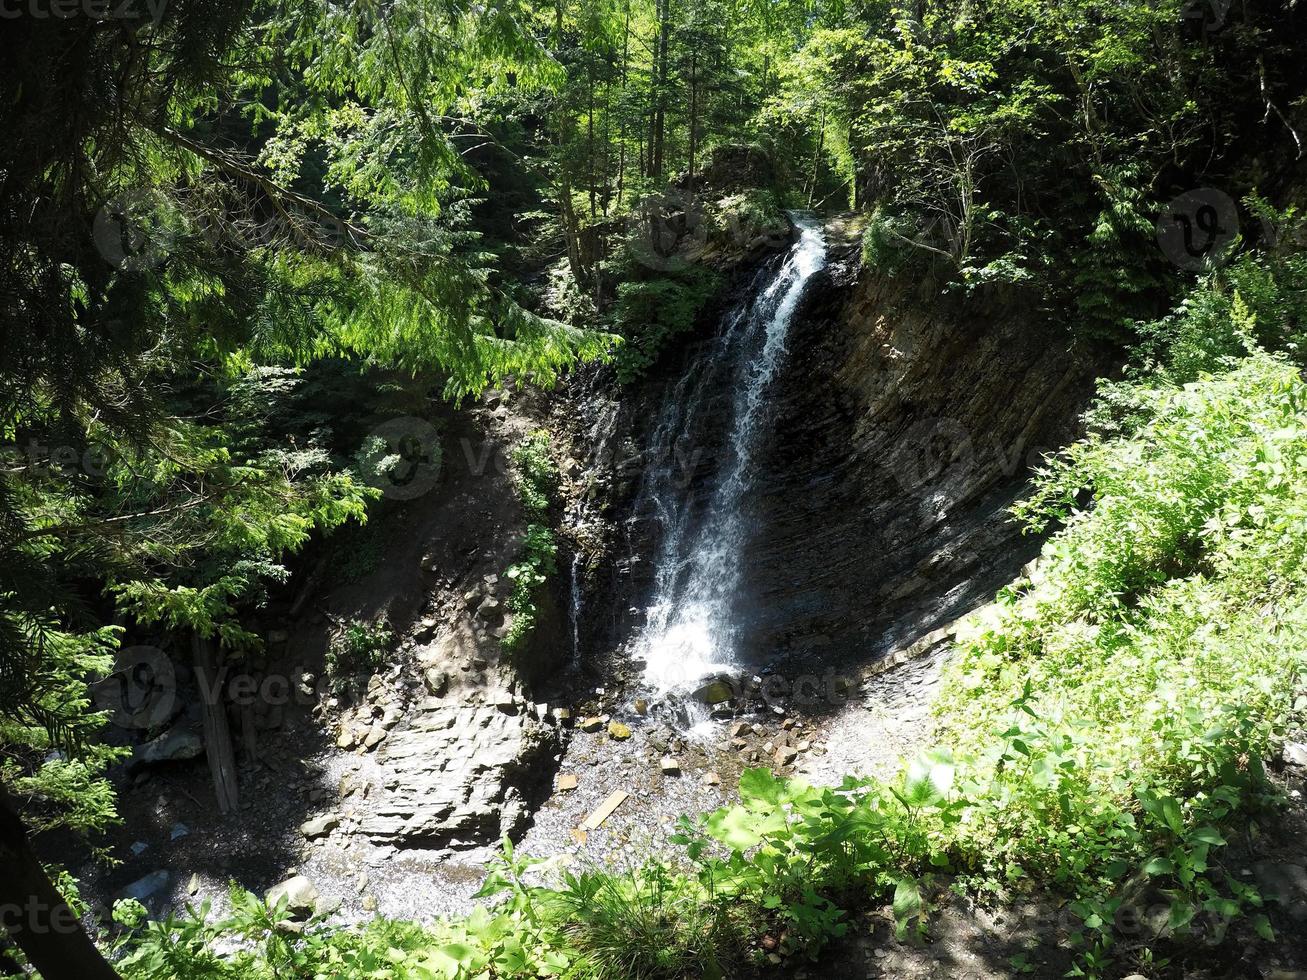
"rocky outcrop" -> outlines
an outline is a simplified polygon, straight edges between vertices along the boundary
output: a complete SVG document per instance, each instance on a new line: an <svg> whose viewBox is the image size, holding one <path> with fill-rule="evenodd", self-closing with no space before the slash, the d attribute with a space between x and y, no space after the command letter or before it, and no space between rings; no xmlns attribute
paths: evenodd
<svg viewBox="0 0 1307 980"><path fill-rule="evenodd" d="M791 334L789 362L775 392L772 437L760 456L749 520L758 530L747 547L741 618L747 625L749 650L759 663L818 651L824 663L866 658L912 641L993 595L1038 548L1008 517L1007 509L1026 487L1031 466L1073 437L1096 374L1104 365L1076 348L1064 326L1045 322L1009 294L982 295L951 303L862 269L855 248L836 249L822 280L812 283L803 313Z"/></svg>
<svg viewBox="0 0 1307 980"><path fill-rule="evenodd" d="M385 793L370 802L361 818L360 831L377 841L408 847L470 847L520 833L530 815L530 804L549 787L558 740L547 706L530 704L507 692L487 705L424 704L411 727L394 733L377 755L385 771Z"/></svg>

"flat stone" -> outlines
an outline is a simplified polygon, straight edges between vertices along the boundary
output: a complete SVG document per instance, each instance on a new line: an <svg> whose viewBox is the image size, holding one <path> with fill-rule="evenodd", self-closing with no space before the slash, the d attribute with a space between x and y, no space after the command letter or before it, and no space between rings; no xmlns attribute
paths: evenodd
<svg viewBox="0 0 1307 980"><path fill-rule="evenodd" d="M797 750L793 747L784 745L777 748L773 757L776 765L779 767L787 766L793 763L797 757Z"/></svg>
<svg viewBox="0 0 1307 980"><path fill-rule="evenodd" d="M574 774L560 774L557 778L557 789L563 792L572 791L576 789L578 785L578 777Z"/></svg>
<svg viewBox="0 0 1307 980"><path fill-rule="evenodd" d="M719 774L711 771L704 774L700 780L701 784L709 786L715 786L720 785L721 781Z"/></svg>
<svg viewBox="0 0 1307 980"><path fill-rule="evenodd" d="M132 764L153 764L166 762L190 760L199 757L204 751L203 741L199 734L187 729L172 729L158 737L133 749Z"/></svg>
<svg viewBox="0 0 1307 980"><path fill-rule="evenodd" d="M179 822L171 826L170 835L170 839L174 841L190 835L190 829L185 823Z"/></svg>
<svg viewBox="0 0 1307 980"><path fill-rule="evenodd" d="M306 838L313 839L325 836L340 825L341 819L340 814L328 814L313 818L301 824L299 830Z"/></svg>
<svg viewBox="0 0 1307 980"><path fill-rule="evenodd" d="M579 723L580 730L584 732L591 733L599 731L603 726L603 720L598 717L592 716L584 719Z"/></svg>
<svg viewBox="0 0 1307 980"><path fill-rule="evenodd" d="M382 742L386 738L387 734L386 729L378 724L371 727L368 731L363 740L363 746L368 749L374 748Z"/></svg>
<svg viewBox="0 0 1307 980"><path fill-rule="evenodd" d="M678 760L670 756L664 756L660 761L660 770L665 775L673 776L680 775L681 769Z"/></svg>
<svg viewBox="0 0 1307 980"><path fill-rule="evenodd" d="M140 902L144 904L157 897L167 886L170 880L170 875L167 870L159 869L127 885L122 892L123 896Z"/></svg>

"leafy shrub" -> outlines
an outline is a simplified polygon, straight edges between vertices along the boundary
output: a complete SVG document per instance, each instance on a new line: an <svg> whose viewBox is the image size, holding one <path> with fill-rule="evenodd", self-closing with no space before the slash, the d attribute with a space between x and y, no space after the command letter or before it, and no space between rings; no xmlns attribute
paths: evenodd
<svg viewBox="0 0 1307 980"><path fill-rule="evenodd" d="M721 277L710 269L694 266L680 272L641 281L624 281L618 286L615 316L618 333L626 340L616 352L615 359L619 381L624 384L639 378L657 359L670 340L692 329L699 314L721 288Z"/></svg>
<svg viewBox="0 0 1307 980"><path fill-rule="evenodd" d="M514 584L507 603L513 617L502 643L508 651L520 649L534 628L538 614L537 600L541 590L556 571L557 544L553 532L544 522L558 485L559 473L550 455L548 434L542 430L531 433L511 451L516 489L523 506L532 522L528 525L520 558L504 574Z"/></svg>
<svg viewBox="0 0 1307 980"><path fill-rule="evenodd" d="M393 633L385 620L375 623L359 620L351 620L333 637L326 656L326 670L333 683L337 684L352 676L373 672L384 664L386 654L393 642Z"/></svg>

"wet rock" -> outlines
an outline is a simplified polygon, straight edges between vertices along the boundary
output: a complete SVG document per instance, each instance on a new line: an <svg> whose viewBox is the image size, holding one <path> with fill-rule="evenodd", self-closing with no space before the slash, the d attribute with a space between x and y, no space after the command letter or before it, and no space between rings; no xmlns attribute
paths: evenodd
<svg viewBox="0 0 1307 980"><path fill-rule="evenodd" d="M730 682L723 678L716 678L704 684L695 690L692 695L695 700L710 706L715 706L731 700L734 696L734 691Z"/></svg>
<svg viewBox="0 0 1307 980"><path fill-rule="evenodd" d="M170 840L175 841L190 835L190 829L185 823L177 822L170 828Z"/></svg>
<svg viewBox="0 0 1307 980"><path fill-rule="evenodd" d="M130 847L131 853L135 856L140 856L146 852L149 848L148 842L140 841L135 841Z"/></svg>
<svg viewBox="0 0 1307 980"><path fill-rule="evenodd" d="M340 814L327 814L309 820L300 825L300 831L307 839L314 839L325 836L340 825L341 819Z"/></svg>
<svg viewBox="0 0 1307 980"><path fill-rule="evenodd" d="M187 890L188 895L193 897L199 893L201 886L201 882L197 873L193 873L188 881Z"/></svg>

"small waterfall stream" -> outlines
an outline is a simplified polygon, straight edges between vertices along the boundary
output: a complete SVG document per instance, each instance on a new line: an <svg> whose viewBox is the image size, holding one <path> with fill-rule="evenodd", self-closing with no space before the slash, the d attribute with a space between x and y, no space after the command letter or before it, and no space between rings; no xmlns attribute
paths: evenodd
<svg viewBox="0 0 1307 980"><path fill-rule="evenodd" d="M800 215L794 219L801 235L773 276L761 276L748 296L727 314L722 333L669 392L652 438L640 494L643 512L652 517L661 543L655 559L654 594L636 650L645 663L645 679L659 693L685 687L736 663L736 627L731 610L741 580L740 553L748 534L741 508L751 487L753 455L765 430L768 388L783 363L790 322L808 281L825 266L826 244L818 221ZM702 449L694 444L708 413L722 410L721 392L727 392L725 417L712 423L728 432L718 458L712 460L712 489L706 500L695 500L687 487Z"/></svg>

